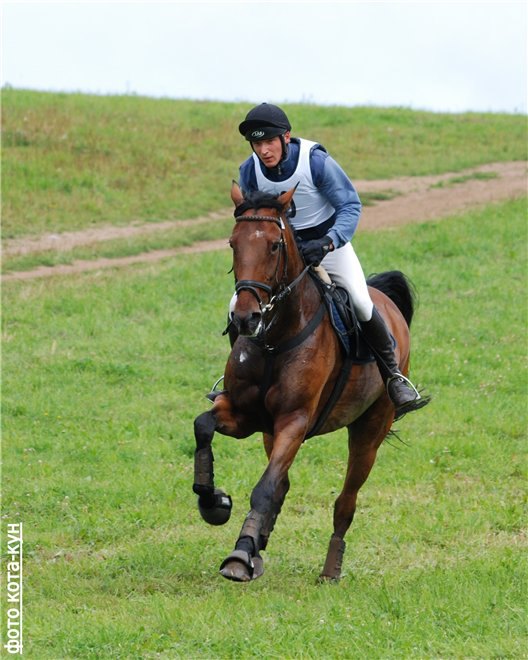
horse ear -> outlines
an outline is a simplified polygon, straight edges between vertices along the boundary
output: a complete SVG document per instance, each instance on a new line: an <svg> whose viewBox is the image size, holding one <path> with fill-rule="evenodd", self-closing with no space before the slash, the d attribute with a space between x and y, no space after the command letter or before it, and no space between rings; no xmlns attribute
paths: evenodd
<svg viewBox="0 0 528 660"><path fill-rule="evenodd" d="M235 206L236 207L240 206L244 201L244 197L241 188L235 180L232 180L231 198Z"/></svg>
<svg viewBox="0 0 528 660"><path fill-rule="evenodd" d="M295 187L286 192L282 194L278 197L278 201L281 203L283 210L287 210L290 205L295 192L297 187L299 184L298 182Z"/></svg>

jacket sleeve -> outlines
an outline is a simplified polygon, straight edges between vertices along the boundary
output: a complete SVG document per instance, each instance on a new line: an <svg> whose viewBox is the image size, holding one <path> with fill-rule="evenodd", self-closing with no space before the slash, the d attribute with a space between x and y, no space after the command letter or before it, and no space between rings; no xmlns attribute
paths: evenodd
<svg viewBox="0 0 528 660"><path fill-rule="evenodd" d="M351 240L358 226L362 206L356 189L344 171L332 157L328 156L324 160L324 166L319 177L314 181L321 192L335 209L336 216L334 225L328 232L336 248L342 247Z"/></svg>

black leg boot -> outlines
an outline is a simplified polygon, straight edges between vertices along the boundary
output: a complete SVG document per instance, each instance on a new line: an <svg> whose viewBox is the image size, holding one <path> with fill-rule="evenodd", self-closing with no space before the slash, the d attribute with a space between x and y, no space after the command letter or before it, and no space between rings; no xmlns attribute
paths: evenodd
<svg viewBox="0 0 528 660"><path fill-rule="evenodd" d="M429 403L431 397L422 397L408 378L401 374L394 353L392 339L384 320L374 306L372 318L366 322L359 322L365 338L375 357L383 380L386 386L388 394L396 409L396 420L408 412L419 409Z"/></svg>

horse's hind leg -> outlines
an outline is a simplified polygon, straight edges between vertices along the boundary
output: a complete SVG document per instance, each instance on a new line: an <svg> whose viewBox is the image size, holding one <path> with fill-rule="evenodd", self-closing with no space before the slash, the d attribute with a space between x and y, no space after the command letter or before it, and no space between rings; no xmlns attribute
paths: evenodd
<svg viewBox="0 0 528 660"><path fill-rule="evenodd" d="M330 541L326 559L323 569L320 575L320 580L340 580L342 563L346 545L344 537L354 518L358 491L367 479L374 464L379 446L390 430L393 419L393 409L384 397L374 404L357 420L348 427L349 456L346 476L343 488L335 503L333 521L334 531Z"/></svg>

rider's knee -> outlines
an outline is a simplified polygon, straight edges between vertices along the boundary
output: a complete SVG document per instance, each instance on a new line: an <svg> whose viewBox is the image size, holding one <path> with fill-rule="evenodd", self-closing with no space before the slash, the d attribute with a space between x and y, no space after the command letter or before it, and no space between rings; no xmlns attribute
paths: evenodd
<svg viewBox="0 0 528 660"><path fill-rule="evenodd" d="M360 300L354 302L354 306L359 322L365 322L369 321L372 317L374 306L369 296L368 300Z"/></svg>

